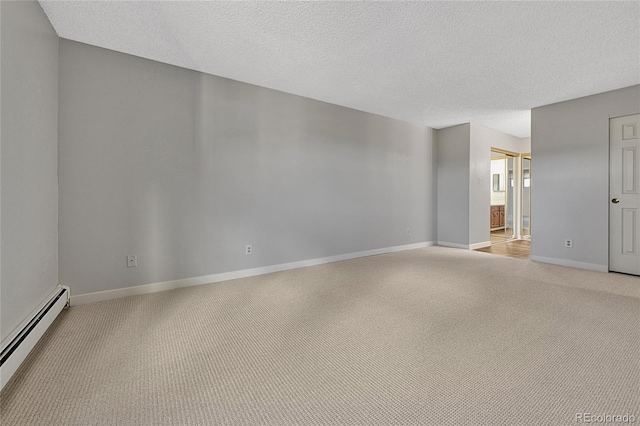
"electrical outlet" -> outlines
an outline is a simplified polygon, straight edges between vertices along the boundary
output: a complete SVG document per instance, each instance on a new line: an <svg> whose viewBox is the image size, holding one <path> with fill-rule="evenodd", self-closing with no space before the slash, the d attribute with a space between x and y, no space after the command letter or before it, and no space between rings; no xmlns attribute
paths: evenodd
<svg viewBox="0 0 640 426"><path fill-rule="evenodd" d="M570 239L566 239L565 242L565 247L568 248L572 248L573 246L572 240Z"/></svg>
<svg viewBox="0 0 640 426"><path fill-rule="evenodd" d="M127 267L137 267L137 256L135 255L129 255L131 256L127 256Z"/></svg>
<svg viewBox="0 0 640 426"><path fill-rule="evenodd" d="M245 255L251 255L253 253L252 246L253 245L249 244L245 246Z"/></svg>
<svg viewBox="0 0 640 426"><path fill-rule="evenodd" d="M410 228L406 228L406 235L410 235L411 234L411 230Z"/></svg>

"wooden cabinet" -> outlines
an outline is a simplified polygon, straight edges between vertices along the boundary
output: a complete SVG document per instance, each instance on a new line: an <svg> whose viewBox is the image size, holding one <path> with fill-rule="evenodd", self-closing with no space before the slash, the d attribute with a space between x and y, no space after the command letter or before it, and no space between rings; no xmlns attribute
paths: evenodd
<svg viewBox="0 0 640 426"><path fill-rule="evenodd" d="M496 205L491 207L490 216L490 225L491 229L501 228L505 226L505 205Z"/></svg>
<svg viewBox="0 0 640 426"><path fill-rule="evenodd" d="M499 214L500 206L491 206L490 219L490 225L491 229L497 228L500 226L499 223Z"/></svg>

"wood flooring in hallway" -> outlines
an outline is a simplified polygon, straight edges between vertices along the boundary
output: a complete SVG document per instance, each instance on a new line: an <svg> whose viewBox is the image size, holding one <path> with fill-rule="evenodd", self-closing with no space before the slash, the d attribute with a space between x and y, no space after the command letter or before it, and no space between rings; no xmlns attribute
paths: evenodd
<svg viewBox="0 0 640 426"><path fill-rule="evenodd" d="M492 246L475 250L478 251L516 258L529 259L531 247L531 240L512 240L512 241L497 243L493 243Z"/></svg>

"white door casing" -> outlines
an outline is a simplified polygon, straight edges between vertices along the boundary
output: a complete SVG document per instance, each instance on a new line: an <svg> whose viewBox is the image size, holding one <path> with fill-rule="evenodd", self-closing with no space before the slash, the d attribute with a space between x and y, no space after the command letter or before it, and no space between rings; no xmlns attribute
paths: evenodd
<svg viewBox="0 0 640 426"><path fill-rule="evenodd" d="M640 127L640 114L615 118L610 119L610 196L609 203L610 207L609 222L609 271L640 275Z"/></svg>

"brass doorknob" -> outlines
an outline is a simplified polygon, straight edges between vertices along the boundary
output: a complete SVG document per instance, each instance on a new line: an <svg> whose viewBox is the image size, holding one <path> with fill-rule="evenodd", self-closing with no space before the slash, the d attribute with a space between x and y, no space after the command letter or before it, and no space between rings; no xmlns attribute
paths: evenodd
<svg viewBox="0 0 640 426"><path fill-rule="evenodd" d="M611 203L618 204L620 200L617 198L615 198L611 200L613 202Z"/></svg>

